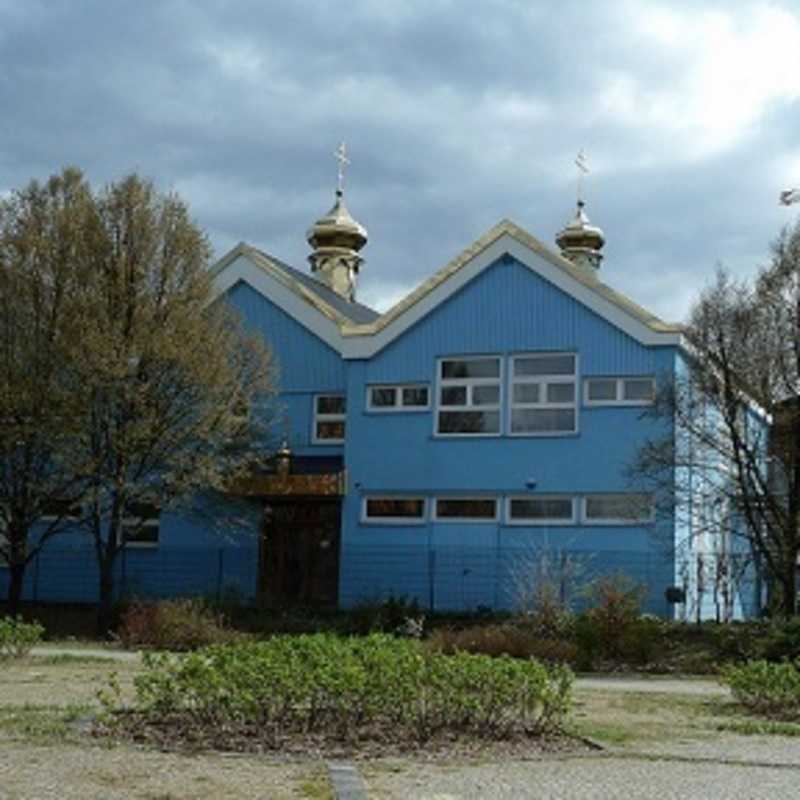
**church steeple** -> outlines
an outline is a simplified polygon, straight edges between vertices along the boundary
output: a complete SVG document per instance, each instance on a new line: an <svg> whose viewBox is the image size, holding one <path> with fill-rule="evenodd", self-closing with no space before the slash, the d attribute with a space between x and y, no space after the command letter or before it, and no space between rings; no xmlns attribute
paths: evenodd
<svg viewBox="0 0 800 800"><path fill-rule="evenodd" d="M330 211L314 223L307 233L307 239L313 250L309 258L312 271L318 279L349 301L355 301L357 275L364 259L359 255L360 249L367 243L367 230L351 216L344 202L343 191L344 166L350 162L347 158L345 144L341 143L335 154L339 162L338 181L334 204Z"/></svg>
<svg viewBox="0 0 800 800"><path fill-rule="evenodd" d="M582 149L578 154L575 163L579 170L578 179L577 207L575 216L556 236L556 242L561 250L563 256L579 266L586 267L591 273L599 269L603 256L601 250L605 242L603 231L598 227L591 225L584 209L585 203L582 197L582 176L588 172L587 159Z"/></svg>

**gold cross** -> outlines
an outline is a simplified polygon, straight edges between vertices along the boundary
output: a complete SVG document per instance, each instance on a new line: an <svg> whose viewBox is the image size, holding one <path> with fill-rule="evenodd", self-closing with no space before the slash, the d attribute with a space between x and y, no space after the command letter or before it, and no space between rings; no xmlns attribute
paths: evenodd
<svg viewBox="0 0 800 800"><path fill-rule="evenodd" d="M333 154L338 162L338 183L337 188L340 193L343 191L344 173L345 166L350 164L350 161L347 157L346 143L342 141L337 149Z"/></svg>
<svg viewBox="0 0 800 800"><path fill-rule="evenodd" d="M578 168L577 195L578 202L582 202L583 176L589 173L588 160L584 151L581 147L574 162Z"/></svg>

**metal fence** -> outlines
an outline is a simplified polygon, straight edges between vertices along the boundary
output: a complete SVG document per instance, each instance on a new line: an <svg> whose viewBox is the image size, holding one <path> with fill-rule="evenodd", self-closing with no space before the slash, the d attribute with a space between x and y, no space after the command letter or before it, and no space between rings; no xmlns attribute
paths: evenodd
<svg viewBox="0 0 800 800"><path fill-rule="evenodd" d="M344 607L402 597L428 611L498 609L525 610L534 606L544 587L559 600L578 610L593 602L593 591L602 577L625 576L630 585L642 587L643 610L662 616L677 615L687 619L729 619L758 614L761 590L755 569L725 570L708 554L676 560L656 551L554 549L457 545L421 547L409 544L362 545L346 543L341 552L339 572L339 605ZM120 552L115 565L115 597L158 597L194 596L251 604L256 601L258 581L258 550L253 542L248 545L224 545L219 547L131 549ZM41 603L97 602L99 577L93 551L48 546L33 561L26 572L23 599ZM666 598L666 589L677 584L686 589L686 601L676 605ZM7 591L7 570L0 568L0 597Z"/></svg>

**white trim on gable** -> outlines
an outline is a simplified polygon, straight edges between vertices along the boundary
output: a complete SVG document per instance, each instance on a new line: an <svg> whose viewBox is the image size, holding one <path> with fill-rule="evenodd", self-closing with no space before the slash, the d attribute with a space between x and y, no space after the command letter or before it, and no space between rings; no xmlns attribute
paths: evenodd
<svg viewBox="0 0 800 800"><path fill-rule="evenodd" d="M369 358L384 348L506 254L510 255L533 272L542 277L630 336L644 345L683 345L683 339L680 333L655 331L623 309L574 278L564 270L553 264L507 233L503 233L500 237L380 331L374 334L357 334L357 326L353 326L351 335L345 337L343 357L347 359Z"/></svg>
<svg viewBox="0 0 800 800"><path fill-rule="evenodd" d="M241 280L269 300L340 354L343 349L343 339L338 325L277 279L255 264L246 253L242 253L218 272L214 279L215 290L221 296Z"/></svg>
<svg viewBox="0 0 800 800"><path fill-rule="evenodd" d="M346 319L271 263L267 257L241 243L218 263L214 278L216 290L221 294L241 280L266 297L346 359L367 359L378 353L497 261L508 255L644 346L678 346L686 350L686 342L678 327L665 325L593 277L577 273L575 267L512 223L504 221L490 231L397 306L370 323L358 324Z"/></svg>

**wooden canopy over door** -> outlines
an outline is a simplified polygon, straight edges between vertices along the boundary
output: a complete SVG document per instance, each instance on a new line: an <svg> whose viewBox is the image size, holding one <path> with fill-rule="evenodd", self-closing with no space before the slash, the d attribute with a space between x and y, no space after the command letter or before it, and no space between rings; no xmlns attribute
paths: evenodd
<svg viewBox="0 0 800 800"><path fill-rule="evenodd" d="M259 591L262 603L269 607L303 606L336 608L338 596L341 508L341 498L328 496L304 497L279 496L266 499L261 544Z"/></svg>

